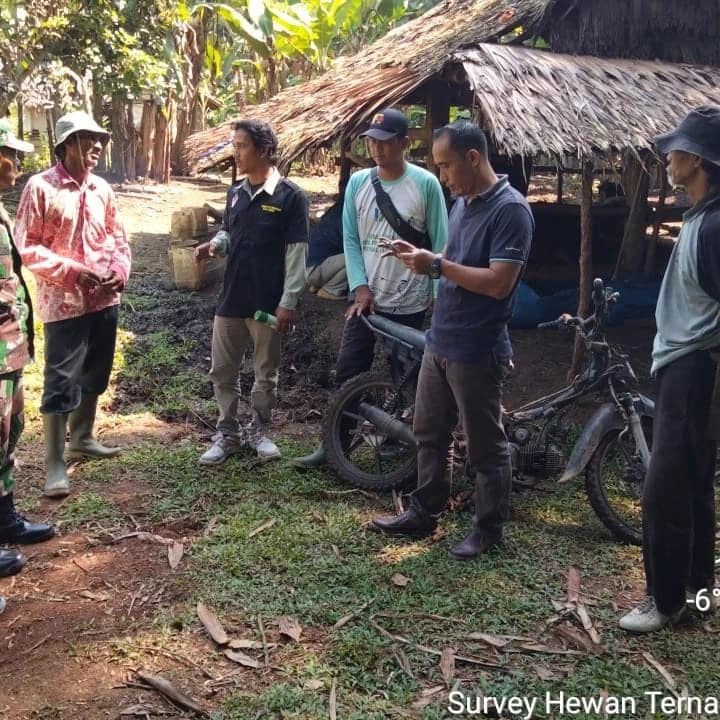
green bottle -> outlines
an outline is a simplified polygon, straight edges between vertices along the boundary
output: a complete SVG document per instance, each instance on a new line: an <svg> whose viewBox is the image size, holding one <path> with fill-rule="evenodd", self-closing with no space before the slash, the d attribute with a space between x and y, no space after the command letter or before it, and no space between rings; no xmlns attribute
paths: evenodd
<svg viewBox="0 0 720 720"><path fill-rule="evenodd" d="M254 313L254 320L268 325L273 328L276 328L278 323L277 317L265 311L259 310Z"/></svg>

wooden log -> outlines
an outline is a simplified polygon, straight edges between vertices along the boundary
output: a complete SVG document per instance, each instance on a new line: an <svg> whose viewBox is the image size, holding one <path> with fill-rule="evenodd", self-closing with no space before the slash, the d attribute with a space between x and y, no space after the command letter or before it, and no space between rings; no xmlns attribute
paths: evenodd
<svg viewBox="0 0 720 720"><path fill-rule="evenodd" d="M577 315L584 319L589 313L592 282L592 205L593 163L591 158L583 162L581 209L581 244L579 264L579 286ZM584 341L576 335L571 365L568 374L568 381L572 381L577 374L582 363L584 355Z"/></svg>
<svg viewBox="0 0 720 720"><path fill-rule="evenodd" d="M202 717L208 717L207 711L194 700L179 690L163 677L155 675L142 671L138 671L137 674L142 681L149 685L183 709L191 711Z"/></svg>

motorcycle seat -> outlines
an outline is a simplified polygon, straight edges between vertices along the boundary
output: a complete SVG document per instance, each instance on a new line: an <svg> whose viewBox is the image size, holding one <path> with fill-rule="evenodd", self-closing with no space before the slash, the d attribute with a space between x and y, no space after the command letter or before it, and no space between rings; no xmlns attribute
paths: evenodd
<svg viewBox="0 0 720 720"><path fill-rule="evenodd" d="M425 331L418 330L377 315L365 316L366 321L376 330L383 334L390 336L419 350L423 350L425 346Z"/></svg>

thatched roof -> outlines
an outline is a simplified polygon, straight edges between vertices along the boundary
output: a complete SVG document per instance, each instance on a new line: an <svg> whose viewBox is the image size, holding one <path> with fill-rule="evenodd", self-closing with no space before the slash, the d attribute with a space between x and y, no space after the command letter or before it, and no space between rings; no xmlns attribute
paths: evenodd
<svg viewBox="0 0 720 720"><path fill-rule="evenodd" d="M707 103L720 104L720 68L634 60L612 60L586 56L571 56L507 45L481 44L478 48L454 54L453 60L462 64L476 98L481 123L489 132L501 152L531 156L541 153L587 156L598 151L651 148L653 137L677 124L690 108Z"/></svg>
<svg viewBox="0 0 720 720"><path fill-rule="evenodd" d="M674 0L547 0L545 12L533 29L534 33L545 38L555 52L610 57L634 58L720 66L720 0L691 0L685 3Z"/></svg>
<svg viewBox="0 0 720 720"><path fill-rule="evenodd" d="M441 70L451 53L461 48L499 38L526 22L535 22L545 9L547 0L446 0L420 17L397 28L351 58L339 59L332 70L318 78L283 91L264 104L247 108L244 117L263 117L270 120L278 131L283 160L291 160L303 151L327 144L343 133L353 134L378 109L399 102L429 78ZM231 156L229 141L231 123L227 122L213 129L195 134L185 144L190 171L201 171L229 160Z"/></svg>
<svg viewBox="0 0 720 720"><path fill-rule="evenodd" d="M718 102L719 69L642 61L605 60L529 50L521 46L491 45L519 26L525 35L547 27L549 17L556 22L569 22L579 0L447 0L419 18L401 26L351 58L341 59L330 72L306 83L283 91L266 103L246 108L243 116L268 118L278 131L282 162L289 162L305 152L324 146L341 137L356 135L377 109L400 102L450 65L459 64L464 68L482 119L501 150L513 154L560 153L587 154L596 149L648 147L657 132L667 129L691 107L706 102ZM185 147L191 172L200 171L231 160L231 122L191 136ZM616 32L623 32L621 18L645 5L660 5L659 0L582 0L582 7L615 6L621 1L624 11L616 7ZM597 38L606 16L597 11L586 16L595 25L576 28L577 43ZM705 0L715 6L720 0Z"/></svg>

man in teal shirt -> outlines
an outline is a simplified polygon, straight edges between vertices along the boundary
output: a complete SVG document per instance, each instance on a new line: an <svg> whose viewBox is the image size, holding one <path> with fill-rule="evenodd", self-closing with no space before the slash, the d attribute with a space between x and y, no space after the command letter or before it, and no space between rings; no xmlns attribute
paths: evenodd
<svg viewBox="0 0 720 720"><path fill-rule="evenodd" d="M380 210L372 181L373 171L401 217L413 228L427 237L428 247L435 253L442 253L447 241L448 216L442 188L435 175L405 161L405 153L410 143L407 120L402 112L394 108L388 108L375 115L369 128L363 135L367 140L368 151L378 167L359 171L352 175L347 186L343 210L343 232L345 259L350 291L354 293L354 301L346 313L346 320L336 365L336 386L370 369L373 361L375 337L359 317L366 313L374 313L417 329L422 327L426 313L432 302L433 286L429 276L418 276L378 244L379 238L396 239L400 237ZM311 455L294 460L297 468L315 467L325 463L325 451L320 447Z"/></svg>

